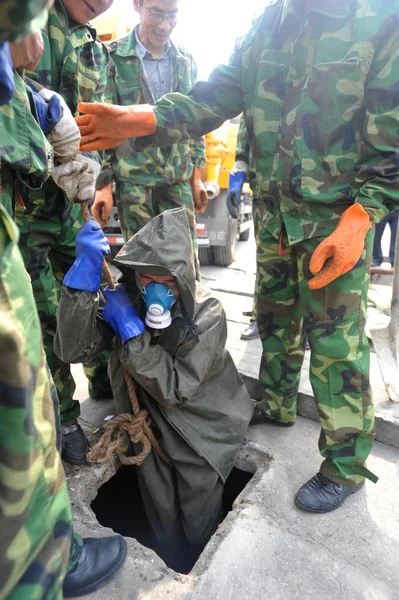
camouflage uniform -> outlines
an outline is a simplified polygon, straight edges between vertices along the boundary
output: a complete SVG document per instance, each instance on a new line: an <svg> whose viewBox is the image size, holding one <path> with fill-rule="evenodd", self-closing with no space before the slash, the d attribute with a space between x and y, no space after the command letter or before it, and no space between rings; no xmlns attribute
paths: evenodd
<svg viewBox="0 0 399 600"><path fill-rule="evenodd" d="M235 161L244 161L249 167L249 173L248 177L249 183L252 193L252 208L255 240L257 244L260 234L265 204L261 197L260 191L257 185L255 168L254 167L253 153L249 144L248 135L245 124L245 119L241 116L237 137L237 143ZM252 309L250 314L252 323L257 321L257 301L258 271L257 269ZM247 317L250 313L244 313Z"/></svg>
<svg viewBox="0 0 399 600"><path fill-rule="evenodd" d="M342 212L355 202L360 202L375 222L399 205L398 175L399 138L397 134L399 51L399 0L320 0L314 11L306 13L303 0L275 0L253 24L249 32L236 48L228 65L216 67L208 82L199 82L186 98L171 93L157 103L155 110L158 129L155 135L141 141L143 147L149 143L163 145L184 138L203 134L243 111L250 144L253 150L257 182L265 208L258 248L258 266L260 279L258 321L263 344L260 378L265 390L264 410L272 419L289 422L295 421L295 403L303 352L299 340L303 339L302 322L311 346L311 379L322 423L320 447L324 459L321 472L336 482L361 482L364 476L376 480L363 466L372 446L374 417L369 378L369 351L364 322L372 231L367 237L363 255L353 270L319 292L310 292L307 288L309 259L315 247L333 231Z"/></svg>
<svg viewBox="0 0 399 600"><path fill-rule="evenodd" d="M44 598L62 599L62 585L67 570L71 544L72 518L66 483L57 446L57 435L58 401L45 360L38 317L30 284L18 247L18 232L9 215L14 209L15 181L27 183L32 188L40 187L52 170L52 151L30 111L30 102L24 82L15 72L15 92L10 104L0 107L0 335L1 342L0 363L0 460L2 467L0 471L0 600L40 600ZM16 2L11 0L2 3L0 8L2 40L12 38L37 30L36 25L28 21L41 12L44 2ZM74 546L80 545L81 539L77 535ZM73 567L76 561L74 557L69 566Z"/></svg>
<svg viewBox="0 0 399 600"><path fill-rule="evenodd" d="M3 0L0 4L0 43L5 41L12 42L16 41L29 34L39 31L46 21L47 17L47 12L46 8L50 0Z"/></svg>
<svg viewBox="0 0 399 600"><path fill-rule="evenodd" d="M116 200L124 238L126 241L154 216L168 209L184 206L187 210L194 248L197 255L197 244L193 198L189 181L194 166L205 167L205 152L203 139L199 138L177 144L170 144L165 149L149 148L142 152L135 152L135 139L130 139L115 149L107 151L102 172L98 180L97 187L101 188L112 181L116 182ZM130 35L109 45L112 60L109 69L105 98L107 102L122 105L128 105L141 103L154 104L153 98L142 62L136 51L136 38L134 30ZM172 61L174 81L173 90L186 95L196 82L196 67L192 57L182 47L177 47L171 43L169 51L173 57Z"/></svg>
<svg viewBox="0 0 399 600"><path fill-rule="evenodd" d="M75 386L69 366L61 361L52 350L56 325L55 314L63 277L75 259L75 239L82 223L80 207L71 203L53 181L49 180L40 191L31 193L24 197L25 210L17 210L17 222L21 233L20 245L27 270L31 277L33 289L39 313L47 359L59 395L62 423L78 416L80 412L79 403L73 400ZM96 38L96 31L90 25L69 27L67 12L60 1L56 0L49 12L49 18L43 34L44 50L36 72L28 75L40 84L61 94L65 100L73 114L77 114L77 102L101 100L105 88L108 54L104 46ZM109 381L104 367L99 385L104 388L104 394L110 396ZM102 162L98 154L91 154L92 158Z"/></svg>

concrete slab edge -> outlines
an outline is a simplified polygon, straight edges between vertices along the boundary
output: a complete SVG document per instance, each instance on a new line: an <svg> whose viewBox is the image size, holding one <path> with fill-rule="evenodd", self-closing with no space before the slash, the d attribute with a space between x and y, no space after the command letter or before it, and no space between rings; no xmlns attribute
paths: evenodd
<svg viewBox="0 0 399 600"><path fill-rule="evenodd" d="M399 413L394 402L387 402L377 406L375 416L375 440L399 449L399 419L393 412ZM300 391L298 395L298 414L302 416L316 421L320 421L316 406L314 396L308 393L304 393ZM251 397L255 400L261 400L263 397L263 390L257 379L239 370L241 377L245 384Z"/></svg>

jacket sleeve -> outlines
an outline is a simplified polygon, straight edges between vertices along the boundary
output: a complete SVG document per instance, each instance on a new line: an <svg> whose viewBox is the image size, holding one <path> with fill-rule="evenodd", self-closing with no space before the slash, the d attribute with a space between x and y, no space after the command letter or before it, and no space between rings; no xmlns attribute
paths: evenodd
<svg viewBox="0 0 399 600"><path fill-rule="evenodd" d="M398 127L399 105L399 86L398 82L399 64L399 20L396 16L392 18L383 42L377 52L371 69L365 91L365 110L361 133L361 154L355 179L352 185L352 190L355 201L361 203L374 222L378 222L385 214L399 207L399 142Z"/></svg>
<svg viewBox="0 0 399 600"><path fill-rule="evenodd" d="M227 120L236 116L243 111L243 95L241 85L241 45L237 45L228 65L221 65L215 68L211 74L208 81L201 81L197 82L187 96L177 93L166 94L156 104L154 110L157 127L156 134L136 139L136 149L141 150L150 145L161 147L171 145L190 138L198 138L219 127Z"/></svg>
<svg viewBox="0 0 399 600"><path fill-rule="evenodd" d="M113 149L105 151L101 171L96 184L97 189L100 189L107 185L113 181L113 170L112 166L114 158L114 150ZM115 66L110 56L108 65L106 86L103 100L107 103L118 104L117 93L115 83Z"/></svg>
<svg viewBox="0 0 399 600"><path fill-rule="evenodd" d="M6 167L12 170L16 176L30 189L40 189L52 172L53 156L52 148L45 137L38 123L31 112L30 97L31 93L18 73L14 70L15 91L13 97L7 105L0 108L0 129L1 133L0 154L0 166Z"/></svg>
<svg viewBox="0 0 399 600"><path fill-rule="evenodd" d="M206 166L205 153L205 141L203 136L196 138L190 138L190 144L191 160L194 167L201 167L201 168ZM195 85L197 78L197 67L195 61L191 56L191 77L192 85Z"/></svg>
<svg viewBox="0 0 399 600"><path fill-rule="evenodd" d="M101 318L99 311L105 300L101 293L93 293L75 290L62 285L60 301L57 310L57 329L54 344L54 349L57 355L66 363L77 363L89 361L99 354L104 348L108 347L115 335L111 329Z"/></svg>
<svg viewBox="0 0 399 600"><path fill-rule="evenodd" d="M148 330L142 335L126 342L120 352L120 359L136 381L161 405L166 408L175 408L188 401L193 397L214 363L219 359L222 354L227 336L227 328L225 314L219 302L214 298L208 301L196 323L198 339L194 341L186 341L178 348L174 358L160 345L150 345L151 337Z"/></svg>

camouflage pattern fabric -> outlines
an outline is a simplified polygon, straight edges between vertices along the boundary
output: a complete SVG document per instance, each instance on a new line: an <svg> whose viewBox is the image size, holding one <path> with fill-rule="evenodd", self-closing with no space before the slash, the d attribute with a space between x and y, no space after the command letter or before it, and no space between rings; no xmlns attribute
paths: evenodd
<svg viewBox="0 0 399 600"><path fill-rule="evenodd" d="M20 247L31 279L42 327L44 345L48 362L57 388L60 404L62 423L80 414L79 404L73 398L75 386L69 366L62 362L53 351L53 341L56 327L55 312L58 302L61 284L64 275L74 261L75 253L75 239L82 222L79 206L73 206L53 181L49 180L39 192L31 192L25 200L26 210L17 210L17 222L21 232ZM28 75L40 84L59 93L63 96L72 112L76 113L78 101L101 101L106 83L106 67L108 56L106 49L96 38L96 31L89 25L69 26L68 16L61 2L57 0L50 10L48 22L43 34L44 51L36 71ZM98 385L110 389L105 365L102 364L95 376L100 380ZM91 157L101 162L100 154L92 153Z"/></svg>
<svg viewBox="0 0 399 600"><path fill-rule="evenodd" d="M39 31L45 24L47 17L47 12L46 8L50 0L2 0L0 4L0 43L5 41L14 42L27 35Z"/></svg>
<svg viewBox="0 0 399 600"><path fill-rule="evenodd" d="M281 343L276 368L270 358L277 333L267 342L270 329L288 337L288 323L276 320L282 307L278 290L282 276L286 278L284 308L297 306L296 294L299 289L312 355L312 381L323 427L321 450L326 457L322 472L337 481L360 481L363 476L376 479L361 467L371 449L373 416L368 380L368 345L362 329L369 265L363 258L353 270L319 292L305 292L308 276L306 264L312 251L335 227L342 212L355 202L360 202L375 223L399 205L398 166L399 147L397 74L399 70L399 0L320 0L307 12L303 0L275 0L254 22L248 34L239 41L228 65L216 67L207 82L198 82L186 97L172 93L159 100L155 108L157 133L138 142L138 150L150 144L167 145L188 137L202 135L243 111L253 156L256 180L265 209L258 246L259 285L258 290L258 318L264 350L260 377L265 386L265 409L274 419L293 420L300 355L290 356L291 342ZM295 260L279 258L277 241L283 233L289 256L294 252ZM276 392L279 368L287 379L284 398ZM324 407L326 401L324 377L331 383L333 392L328 410ZM301 327L289 337L303 338ZM369 253L371 233L367 243L367 257ZM267 315L272 324L265 325ZM339 349L336 339L343 341Z"/></svg>
<svg viewBox="0 0 399 600"><path fill-rule="evenodd" d="M116 181L116 204L121 215L125 239L135 233L148 222L151 217L168 208L183 206L187 209L195 252L197 253L197 244L193 198L188 181L192 174L193 166L205 167L205 150L203 137L198 137L192 140L170 145L166 148L151 147L142 152L135 151L135 139L130 139L115 149L106 152L102 171L96 185L99 189L112 181ZM126 105L144 103L153 104L152 95L141 59L136 52L136 40L134 30L130 35L109 45L111 60L109 67L105 100L113 104ZM174 90L182 94L187 94L197 80L197 70L192 56L182 48L171 43L170 51L173 58Z"/></svg>
<svg viewBox="0 0 399 600"><path fill-rule="evenodd" d="M331 231L319 232L323 234L289 247L287 239L283 237L284 255L279 256L279 242L263 227L258 240L257 251L257 268L259 276L257 283L258 311L257 320L263 346L260 374L260 381L264 390L264 399L258 405L270 419L286 423L296 421L296 402L306 334L311 350L310 378L321 420L320 451L325 459L320 470L328 478L339 483L357 483L367 477L373 481L377 479L364 466L373 443L374 411L369 379L369 347L365 331L369 274L374 232L369 232L361 259L353 269L321 290L310 291L307 284L312 275L309 270L310 257L317 246Z"/></svg>
<svg viewBox="0 0 399 600"><path fill-rule="evenodd" d="M31 93L18 73L14 70L15 92L10 102L0 108L0 201L10 215L14 213L13 196L14 198L15 177L31 189L39 189L49 176L52 170L53 151L50 145L44 137L40 127L32 114L30 98ZM21 122L26 126L21 128Z"/></svg>
<svg viewBox="0 0 399 600"><path fill-rule="evenodd" d="M173 185L153 186L155 187L135 185L131 182L127 183L122 181L116 183L116 197L119 198L118 209L124 240L128 241L132 236L155 216L166 210L175 208L184 207L186 208L193 244L194 253L196 258L196 275L198 281L200 277L198 258L198 245L195 226L195 217L191 187L189 181L184 181Z"/></svg>
<svg viewBox="0 0 399 600"><path fill-rule="evenodd" d="M253 152L257 183L266 206L265 226L277 239L284 223L290 244L315 236L319 223L336 223L343 211L355 201L361 203L375 221L398 206L397 159L399 154L397 74L399 70L399 0L320 0L314 10L305 14L304 0L275 0L253 24L249 32L237 45L228 65L217 66L207 82L198 82L187 96L169 94L160 99L154 108L158 128L156 134L137 142L138 150L150 144L164 146L192 136L202 135L242 112Z"/></svg>
<svg viewBox="0 0 399 600"><path fill-rule="evenodd" d="M72 529L72 519L65 478L56 444L56 429L54 407L41 339L40 325L31 288L18 247L18 232L4 208L0 205L0 338L1 342L0 363L0 457L1 461L0 564L0 598L11 600L41 600L45 598L62 599L62 583L67 569Z"/></svg>

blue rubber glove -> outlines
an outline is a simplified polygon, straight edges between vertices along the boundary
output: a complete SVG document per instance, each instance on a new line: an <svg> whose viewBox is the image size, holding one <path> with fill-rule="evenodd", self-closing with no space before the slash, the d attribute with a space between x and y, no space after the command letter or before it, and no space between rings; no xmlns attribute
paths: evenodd
<svg viewBox="0 0 399 600"><path fill-rule="evenodd" d="M243 172L236 172L238 173L231 172L229 175L229 184L226 201L227 207L232 218L237 219L238 217L238 213L237 208L239 207L241 198L242 190L244 183L246 179L246 174Z"/></svg>
<svg viewBox="0 0 399 600"><path fill-rule="evenodd" d="M117 337L121 339L123 345L129 340L142 334L146 327L139 317L123 285L120 285L114 289L105 288L103 293L107 301L102 314L103 319L112 327Z"/></svg>
<svg viewBox="0 0 399 600"><path fill-rule="evenodd" d="M0 44L0 106L8 103L11 99L14 93L14 76L11 57L8 42L4 42Z"/></svg>
<svg viewBox="0 0 399 600"><path fill-rule="evenodd" d="M99 290L101 281L103 260L106 254L110 253L110 248L103 232L99 224L92 217L82 227L76 238L76 258L72 266L64 277L63 284L71 288L95 293Z"/></svg>
<svg viewBox="0 0 399 600"><path fill-rule="evenodd" d="M33 98L35 105L36 111L40 126L44 134L47 135L52 128L59 122L62 116L62 110L60 97L56 94L53 95L48 102L41 97L34 89L30 88L32 92Z"/></svg>

